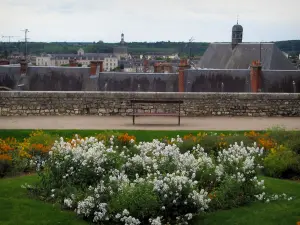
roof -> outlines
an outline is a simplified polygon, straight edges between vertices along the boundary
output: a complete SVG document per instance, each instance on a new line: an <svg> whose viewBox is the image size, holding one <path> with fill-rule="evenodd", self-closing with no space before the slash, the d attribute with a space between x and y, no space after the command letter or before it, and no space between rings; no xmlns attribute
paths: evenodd
<svg viewBox="0 0 300 225"><path fill-rule="evenodd" d="M99 59L97 60L102 60L111 56L112 57L116 57L113 54L109 53L86 53L81 55L75 54L51 54L51 57L57 59L62 59L62 58L66 59L71 58L75 58L77 59L82 58L84 60L94 60Z"/></svg>
<svg viewBox="0 0 300 225"><path fill-rule="evenodd" d="M239 43L233 50L231 43L212 43L205 52L198 65L200 68L223 69L248 69L253 60L260 60L260 48L261 50L261 54L262 68L266 70L295 70L295 67L291 63L278 48L274 43L255 43Z"/></svg>
<svg viewBox="0 0 300 225"><path fill-rule="evenodd" d="M238 31L242 32L243 31L243 27L239 24L237 24L233 26L232 29L233 33L234 31Z"/></svg>

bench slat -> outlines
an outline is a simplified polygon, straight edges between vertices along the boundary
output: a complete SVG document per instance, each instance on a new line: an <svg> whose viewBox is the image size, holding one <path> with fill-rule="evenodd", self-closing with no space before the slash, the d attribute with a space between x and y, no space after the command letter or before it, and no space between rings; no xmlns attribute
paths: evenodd
<svg viewBox="0 0 300 225"><path fill-rule="evenodd" d="M179 116L179 114L177 113L136 113L131 116Z"/></svg>

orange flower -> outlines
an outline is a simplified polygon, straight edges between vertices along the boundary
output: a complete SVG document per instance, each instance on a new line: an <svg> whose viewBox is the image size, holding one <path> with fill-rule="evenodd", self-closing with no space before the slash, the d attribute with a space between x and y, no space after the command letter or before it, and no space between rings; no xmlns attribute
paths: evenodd
<svg viewBox="0 0 300 225"><path fill-rule="evenodd" d="M131 136L127 134L129 133L124 133L126 134L122 134L118 136L118 140L124 143L128 143L132 140L134 140L135 142L136 138L135 136Z"/></svg>
<svg viewBox="0 0 300 225"><path fill-rule="evenodd" d="M212 199L216 198L216 194L215 193L211 193L207 196L211 199Z"/></svg>
<svg viewBox="0 0 300 225"><path fill-rule="evenodd" d="M9 161L13 160L11 159L13 158L9 155L7 154L3 154L1 155L0 156L0 160Z"/></svg>
<svg viewBox="0 0 300 225"><path fill-rule="evenodd" d="M276 146L276 142L273 140L269 138L267 139L263 138L259 138L258 141L259 145L263 147L265 148L263 149L271 149L275 147Z"/></svg>
<svg viewBox="0 0 300 225"><path fill-rule="evenodd" d="M300 221L299 222L298 220L297 225L300 225Z"/></svg>
<svg viewBox="0 0 300 225"><path fill-rule="evenodd" d="M30 153L33 155L38 154L42 154L42 155L46 154L50 151L51 147L52 146L49 146L41 144L31 144L29 147Z"/></svg>

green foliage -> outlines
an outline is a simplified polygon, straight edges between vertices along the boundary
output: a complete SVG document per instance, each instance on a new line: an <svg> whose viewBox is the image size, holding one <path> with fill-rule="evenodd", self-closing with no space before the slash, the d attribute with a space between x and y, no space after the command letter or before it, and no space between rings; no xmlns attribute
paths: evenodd
<svg viewBox="0 0 300 225"><path fill-rule="evenodd" d="M29 139L28 137L28 142L31 144L42 144L48 146L53 144L55 140L58 140L58 135L52 134L47 133L42 131L31 132Z"/></svg>
<svg viewBox="0 0 300 225"><path fill-rule="evenodd" d="M11 166L11 162L10 162L6 160L1 160L0 158L0 178L4 177L7 173L8 174L12 167Z"/></svg>
<svg viewBox="0 0 300 225"><path fill-rule="evenodd" d="M266 175L279 178L284 177L284 175L288 171L290 173L289 175L296 174L300 174L299 165L300 162L299 155L289 149L282 147L281 148L274 151L270 153L265 157L264 162L264 171Z"/></svg>
<svg viewBox="0 0 300 225"><path fill-rule="evenodd" d="M239 182L235 179L230 178L226 178L222 183L217 189L214 193L214 195L211 204L213 205L212 208L217 209L227 209L234 208L238 206L243 205L249 202L250 202L251 198L249 196L256 194L255 189L251 190L253 185L249 185L247 188L248 184L249 183L245 183Z"/></svg>
<svg viewBox="0 0 300 225"><path fill-rule="evenodd" d="M136 183L135 187L129 186L125 187L122 191L117 193L111 200L109 204L109 209L112 214L122 213L125 208L136 218L143 218L143 219L151 217L151 215L156 215L159 210L161 206L161 203L157 195L153 191L153 185L146 183ZM147 220L143 222L148 222Z"/></svg>
<svg viewBox="0 0 300 225"><path fill-rule="evenodd" d="M287 139L286 142L287 147L293 151L294 152L298 154L300 154L300 140L299 135L295 134L294 134L292 138Z"/></svg>

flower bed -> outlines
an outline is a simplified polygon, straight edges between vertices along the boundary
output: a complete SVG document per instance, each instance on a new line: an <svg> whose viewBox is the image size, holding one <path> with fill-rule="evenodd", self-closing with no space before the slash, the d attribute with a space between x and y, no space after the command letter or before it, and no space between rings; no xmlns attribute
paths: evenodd
<svg viewBox="0 0 300 225"><path fill-rule="evenodd" d="M180 152L184 153L198 144L205 149L207 153L216 155L220 151L227 147L231 144L243 142L245 146L251 146L255 141L258 147L263 147L265 151L263 164L264 168L263 173L269 176L281 178L296 179L300 179L300 145L299 132L288 132L281 129L273 129L266 132L255 132L253 131L244 133L227 133L201 132L197 134L185 134L181 137L183 141L180 145ZM17 175L21 173L33 171L36 165L41 166L48 157L48 153L53 145L54 141L58 139L58 135L55 135L43 131L35 131L30 134L28 138L16 140L13 136L5 139L0 139L0 177ZM102 132L94 135L97 139L105 142L105 145L109 144L110 137L114 135L116 143L120 146L127 146L130 140L136 140L135 137L126 133L106 132ZM174 142L168 137L158 139L163 143L170 144ZM147 131L144 135L156 136L154 131ZM140 141L144 131L140 131ZM16 132L16 137L19 135Z"/></svg>
<svg viewBox="0 0 300 225"><path fill-rule="evenodd" d="M185 142L179 137L171 139L168 144L158 140L136 143L134 139L125 134L123 138L114 137L98 139L94 137L84 138L76 138L67 142L62 138L54 143L49 159L43 164L44 168L39 174L41 179L37 186L29 189L44 200L61 203L65 208L73 209L79 216L95 223L140 224L187 224L195 215L210 211L235 207L257 200L268 201L280 198L288 199L287 195L269 196L264 192L264 181L257 178L257 172L262 168L261 164L264 153L263 148L254 145L246 147L243 143L231 145L216 154L209 154L198 144L189 149L181 149Z"/></svg>

